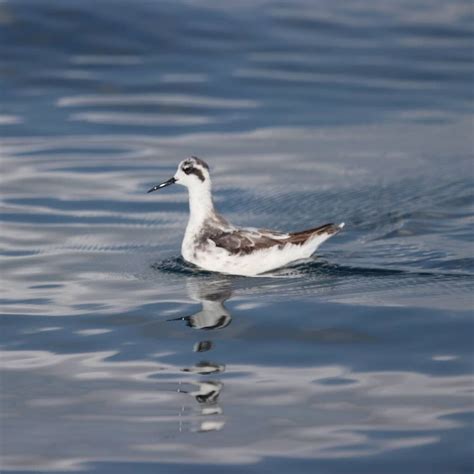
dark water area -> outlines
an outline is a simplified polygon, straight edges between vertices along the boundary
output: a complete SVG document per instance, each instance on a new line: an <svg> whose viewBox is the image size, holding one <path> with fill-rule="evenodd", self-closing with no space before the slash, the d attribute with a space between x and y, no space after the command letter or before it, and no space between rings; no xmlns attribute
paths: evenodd
<svg viewBox="0 0 474 474"><path fill-rule="evenodd" d="M192 473L473 473L473 457L473 161L473 9L470 1L325 1L99 1L19 0L0 2L0 125L1 187L0 260L2 281L0 446L3 472ZM232 223L291 231L344 220L345 230L321 246L313 259L258 278L233 277L203 272L186 264L178 255L188 213L186 190L172 187L150 195L146 190L174 173L179 160L197 154L211 165L216 206Z"/></svg>

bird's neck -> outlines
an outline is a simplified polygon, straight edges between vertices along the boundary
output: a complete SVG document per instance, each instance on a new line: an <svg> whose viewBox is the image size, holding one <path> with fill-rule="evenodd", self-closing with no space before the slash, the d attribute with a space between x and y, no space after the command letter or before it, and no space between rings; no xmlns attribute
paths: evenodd
<svg viewBox="0 0 474 474"><path fill-rule="evenodd" d="M215 212L211 192L211 185L202 185L189 188L189 198L190 216L189 223L194 227L200 227L205 220Z"/></svg>

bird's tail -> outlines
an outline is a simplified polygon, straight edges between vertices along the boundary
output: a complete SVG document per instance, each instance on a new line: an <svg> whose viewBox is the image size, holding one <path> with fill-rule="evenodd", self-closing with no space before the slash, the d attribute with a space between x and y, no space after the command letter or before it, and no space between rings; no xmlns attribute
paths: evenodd
<svg viewBox="0 0 474 474"><path fill-rule="evenodd" d="M304 244L309 241L316 237L321 237L321 242L325 240L331 236L339 232L345 225L344 223L338 224L329 223L315 228L313 228L298 232L294 232L289 234L288 243L299 245Z"/></svg>

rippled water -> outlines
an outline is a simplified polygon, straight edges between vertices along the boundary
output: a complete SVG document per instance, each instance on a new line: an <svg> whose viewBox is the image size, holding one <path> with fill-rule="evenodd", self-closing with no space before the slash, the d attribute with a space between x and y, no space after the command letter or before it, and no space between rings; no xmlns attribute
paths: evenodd
<svg viewBox="0 0 474 474"><path fill-rule="evenodd" d="M151 2L24 0L0 2L2 208L0 261L2 270L1 390L2 398L1 445L3 472L188 472L457 473L472 472L473 353L472 138L473 65L472 5L466 1L335 1ZM332 221L346 221L346 230L322 246L317 258L261 278L233 278L197 271L180 260L179 248L187 217L187 195L175 187L148 195L149 186L172 175L178 162L192 153L210 162L219 210L237 224L296 230Z"/></svg>

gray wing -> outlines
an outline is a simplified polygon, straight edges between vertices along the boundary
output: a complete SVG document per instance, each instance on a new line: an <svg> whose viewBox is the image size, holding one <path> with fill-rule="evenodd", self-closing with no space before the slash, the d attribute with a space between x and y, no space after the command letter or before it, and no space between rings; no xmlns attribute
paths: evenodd
<svg viewBox="0 0 474 474"><path fill-rule="evenodd" d="M287 233L283 233L261 229L240 229L234 228L224 230L220 230L207 236L207 238L213 241L217 247L224 248L232 254L248 254L257 250L267 249L275 246L282 247L287 244L302 245L315 236L326 235L331 235L337 233L342 229L342 225L335 225L331 223L325 225L299 232Z"/></svg>
<svg viewBox="0 0 474 474"><path fill-rule="evenodd" d="M248 229L234 229L227 231L219 232L207 238L214 242L217 247L223 248L232 254L248 254L254 251L265 249L275 246L283 246L290 235L266 230Z"/></svg>

